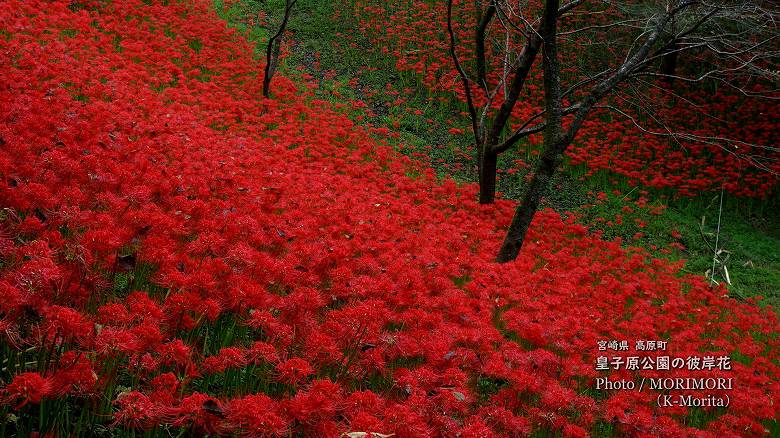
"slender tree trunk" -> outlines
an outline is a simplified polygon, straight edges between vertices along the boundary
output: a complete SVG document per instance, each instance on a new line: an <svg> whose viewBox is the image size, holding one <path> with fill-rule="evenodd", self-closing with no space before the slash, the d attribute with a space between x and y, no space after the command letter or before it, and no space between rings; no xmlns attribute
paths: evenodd
<svg viewBox="0 0 780 438"><path fill-rule="evenodd" d="M489 204L494 202L496 188L498 155L513 145L517 139L499 151L498 145L503 144L500 139L518 99L541 46L541 40L537 31L528 24L530 32L521 52L517 56L517 63L510 68L505 62L504 99L496 114L486 121L479 118L472 95L472 83L487 96L492 94L487 79L490 62L486 62L486 52L492 41L487 38L488 28L497 15L501 13L496 0L474 0L475 15L477 24L475 30L475 55L476 77L473 81L464 69L456 52L456 39L452 20L453 0L447 0L447 30L449 37L449 52L462 83L474 135L474 144L477 149L477 160L480 192L479 197L480 204ZM484 111L490 110L485 106Z"/></svg>
<svg viewBox="0 0 780 438"><path fill-rule="evenodd" d="M676 39L672 44L668 52L664 54L661 61L660 70L661 74L665 75L664 79L667 84L671 85L674 81L674 77L677 71L679 48L680 50L680 43Z"/></svg>
<svg viewBox="0 0 780 438"><path fill-rule="evenodd" d="M520 204L517 208L504 241L496 258L496 262L503 263L516 259L518 255L531 223L538 209L540 203L561 160L563 152L570 141L563 136L562 121L563 114L560 83L559 66L556 41L559 0L546 0L541 33L543 41L543 61L545 100L547 119L544 134L544 149L541 157L535 168L535 172Z"/></svg>
<svg viewBox="0 0 780 438"><path fill-rule="evenodd" d="M277 68L281 49L282 42L292 9L297 0L286 0L284 13L282 21L278 30L274 35L269 38L266 49L266 64L264 74L262 93L265 98L268 98L270 94L270 85Z"/></svg>
<svg viewBox="0 0 780 438"><path fill-rule="evenodd" d="M498 155L494 152L490 151L490 146L481 155L479 170L479 183L480 191L479 202L482 204L490 204L494 202L496 189L497 171L497 165Z"/></svg>
<svg viewBox="0 0 780 438"><path fill-rule="evenodd" d="M532 221L538 209L539 205L549 186L553 176L561 160L561 154L554 150L545 154L537 164L533 178L523 197L516 211L497 257L496 262L504 263L515 259L518 255Z"/></svg>
<svg viewBox="0 0 780 438"><path fill-rule="evenodd" d="M264 97L268 98L270 94L270 87L271 81L276 71L282 43L283 35L279 35L278 37L270 41L268 47L267 51L265 72L263 82L263 87L262 92Z"/></svg>

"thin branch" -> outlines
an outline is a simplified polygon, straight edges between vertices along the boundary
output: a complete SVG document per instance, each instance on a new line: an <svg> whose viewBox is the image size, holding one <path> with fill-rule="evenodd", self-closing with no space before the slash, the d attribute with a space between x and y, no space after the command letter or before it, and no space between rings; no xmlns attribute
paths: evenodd
<svg viewBox="0 0 780 438"><path fill-rule="evenodd" d="M678 7L664 14L650 31L644 42L636 52L631 56L611 75L608 78L596 85L580 104L574 120L569 127L565 135L567 144L571 142L593 106L619 83L627 77L648 55L652 47L658 38L661 32L674 15L688 6L695 4L695 1L682 2Z"/></svg>
<svg viewBox="0 0 780 438"><path fill-rule="evenodd" d="M724 151L738 158L749 162L754 166L759 168L774 175L780 175L779 173L766 166L750 155L737 153L725 146L730 145L735 149L743 146L776 152L780 152L780 148L750 143L728 138L715 136L702 136L689 133L675 132L669 129L665 132L656 131L650 130L641 125L634 117L622 110L611 105L596 105L594 108L608 109L621 115L627 119L638 129L643 133L659 137L667 137L676 140L682 140L712 145L721 147Z"/></svg>
<svg viewBox="0 0 780 438"><path fill-rule="evenodd" d="M469 79L461 64L456 51L456 40L452 24L452 12L453 0L448 0L447 5L447 28L449 36L450 48L450 54L461 78L465 93L469 112L472 124L472 128L477 146L481 143L481 139L482 135L479 128L476 110L473 101L471 88Z"/></svg>
<svg viewBox="0 0 780 438"><path fill-rule="evenodd" d="M485 56L485 38L486 30L495 15L496 9L494 2L494 0L492 0L482 17L477 27L475 44L476 48L475 53L477 69L477 81L479 86L481 86L486 94L488 91Z"/></svg>
<svg viewBox="0 0 780 438"><path fill-rule="evenodd" d="M546 111L541 111L524 122L513 134L500 144L494 146L493 150L497 153L502 153L514 146L519 140L530 135L543 131L546 127L546 123L542 122L529 127L533 121L544 115ZM568 115L574 113L579 107L575 105L566 108L562 110L562 115Z"/></svg>
<svg viewBox="0 0 780 438"><path fill-rule="evenodd" d="M491 144L495 144L509 119L513 109L522 90L542 43L538 31L531 33L518 57L518 64L514 71L514 75L507 94L493 121L488 139Z"/></svg>
<svg viewBox="0 0 780 438"><path fill-rule="evenodd" d="M571 35L590 30L594 30L597 29L601 30L605 29L609 29L620 26L625 26L631 23L637 23L643 21L639 19L634 19L630 20L625 20L613 23L606 24L602 25L592 25L572 30L571 31L559 32L558 36L564 36Z"/></svg>

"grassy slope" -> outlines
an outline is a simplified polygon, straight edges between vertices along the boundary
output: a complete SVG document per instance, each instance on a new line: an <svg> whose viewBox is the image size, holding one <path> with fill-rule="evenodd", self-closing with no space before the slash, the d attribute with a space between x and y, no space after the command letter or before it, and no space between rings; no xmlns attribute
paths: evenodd
<svg viewBox="0 0 780 438"><path fill-rule="evenodd" d="M291 51L281 67L285 74L317 83L319 97L338 105L353 100L364 101L368 107L348 106L344 109L356 122L376 127L384 126L399 134L397 138L380 137L405 153L415 153L430 160L430 164L441 175L465 182L475 181L476 176L465 150L471 144L468 132L452 135L449 127L468 128L468 120L462 115L463 107L447 96L432 96L413 75L397 72L394 68L394 60L375 51L348 17L336 23L332 20L331 1L300 2L289 25L292 43L285 46ZM620 237L628 244L649 248L658 256L687 260L685 271L704 274L712 267L714 241L719 210L718 193L703 194L699 199L674 200L669 198L669 193L645 192L612 175L600 174L583 180L581 168L567 168L556 176L555 187L546 199L546 205L564 214L571 214L607 238ZM718 247L730 252L727 268L732 282L730 292L736 299L764 296L762 303L780 308L780 217L771 213L780 203L777 198L764 202L733 199L727 196L724 201ZM269 31L260 26L248 24L247 17L256 17L262 9L268 13L272 27L278 20L283 1L271 0L264 4L257 0L243 0L224 10L221 0L215 3L224 17L258 43L258 55L265 46ZM505 197L517 199L523 190L523 172L499 175L499 190ZM500 166L504 171L513 167L514 159L532 160L532 156L514 152L502 155ZM640 207L634 202L641 196L649 200ZM395 102L400 96L406 100L401 106ZM595 195L600 192L606 193L600 200ZM715 278L722 282L722 273ZM671 246L681 244L684 249Z"/></svg>

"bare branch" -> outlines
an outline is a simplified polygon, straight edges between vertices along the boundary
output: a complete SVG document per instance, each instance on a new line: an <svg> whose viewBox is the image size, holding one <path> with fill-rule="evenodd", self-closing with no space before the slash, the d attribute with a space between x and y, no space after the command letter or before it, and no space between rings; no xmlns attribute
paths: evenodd
<svg viewBox="0 0 780 438"><path fill-rule="evenodd" d="M607 109L621 115L630 121L637 129L646 134L661 137L665 137L680 141L680 140L713 145L720 147L726 152L742 160L748 161L750 164L774 175L780 175L759 161L753 156L749 154L742 154L737 152L740 146L762 149L775 152L780 152L780 148L741 141L724 137L714 136L703 136L685 132L674 132L667 127L665 131L656 131L650 130L641 125L634 117L622 110L612 105L597 105L593 107Z"/></svg>
<svg viewBox="0 0 780 438"><path fill-rule="evenodd" d="M500 144L494 146L493 150L497 153L502 153L514 146L519 140L533 134L543 131L547 123L541 122L530 127L531 123L545 114L546 111L541 111L524 122L513 134ZM562 109L562 115L566 115L574 113L579 107L575 105Z"/></svg>
<svg viewBox="0 0 780 438"><path fill-rule="evenodd" d="M480 145L482 135L479 128L476 110L473 101L471 88L469 79L461 64L456 51L456 40L452 24L452 12L453 0L448 0L447 5L447 28L449 36L450 46L450 54L462 81L466 98L476 144Z"/></svg>
<svg viewBox="0 0 780 438"><path fill-rule="evenodd" d="M482 87L486 94L488 90L485 57L485 36L486 30L495 15L496 8L492 0L491 2L483 15L477 27L475 44L476 48L475 53L477 69L477 79L478 85Z"/></svg>
<svg viewBox="0 0 780 438"><path fill-rule="evenodd" d="M512 111L522 90L542 43L538 31L531 33L518 57L518 64L514 69L513 79L510 85L508 94L505 96L504 100L495 117L489 134L488 139L491 144L495 144L509 119Z"/></svg>
<svg viewBox="0 0 780 438"><path fill-rule="evenodd" d="M567 144L571 142L593 106L619 83L627 77L648 55L652 47L667 24L676 13L697 2L693 1L685 1L675 8L665 13L648 32L648 36L638 50L631 56L611 75L606 79L595 86L588 95L584 98L580 104L574 120L571 124L565 135Z"/></svg>

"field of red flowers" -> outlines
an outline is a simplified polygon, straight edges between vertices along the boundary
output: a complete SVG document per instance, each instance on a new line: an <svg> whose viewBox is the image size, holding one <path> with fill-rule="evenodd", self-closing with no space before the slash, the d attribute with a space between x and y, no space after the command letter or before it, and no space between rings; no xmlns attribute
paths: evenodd
<svg viewBox="0 0 780 438"><path fill-rule="evenodd" d="M0 416L0 436L105 436L210 434L256 436L496 436L557 435L762 436L778 432L779 323L775 311L725 298L725 292L638 248L623 249L620 241L605 241L548 210L539 214L520 259L506 266L492 263L514 205L506 200L489 207L477 205L475 186L436 181L431 171L377 143L369 134L280 75L274 81L274 100L261 98L262 69L247 42L217 18L208 1L168 2L133 0L61 2L5 0L0 9ZM704 392L731 400L728 408L657 407L658 390L595 390L596 377L639 381L643 377L705 377L733 379L733 389ZM667 342L667 349L635 349L635 341ZM644 366L672 357L670 370ZM612 348L611 340L628 340L631 351ZM631 356L643 357L641 370L627 366ZM691 369L691 358L700 357L702 366Z"/></svg>
<svg viewBox="0 0 780 438"><path fill-rule="evenodd" d="M590 117L567 154L571 165L585 165L589 174L601 171L613 172L648 187L668 190L685 197L698 196L703 192L724 189L737 196L760 198L770 197L777 191L780 154L773 146L780 140L770 115L777 111L773 100L752 98L741 91L725 85L703 92L699 83L678 82L672 92L651 82L640 100L626 92L614 98L634 119L602 109ZM446 3L421 0L402 2L382 0L340 0L336 13L357 17L358 26L385 55L394 58L397 71L413 74L430 91L453 94L465 103L463 88L450 56L446 22ZM597 20L612 20L619 12L606 4L589 6L600 12L595 14L574 14L563 22L564 72L583 68L581 47L566 40L575 29L604 25ZM455 29L461 59L470 60L474 57L474 1L455 1ZM541 68L533 68L527 90L513 111L515 129L543 108ZM699 142L681 138L670 141L668 137L645 135L633 124L635 119L648 131L688 133L705 138L738 138L745 143L727 147L712 141ZM493 44L486 48L492 52L493 70L488 79L492 87L498 83L506 59ZM618 48L608 57L620 59L623 55L613 33L605 32L589 44L602 44L610 50L610 41ZM530 18L540 9L539 2L523 2ZM526 148L538 148L543 141L540 134L530 138ZM502 95L492 98L493 107L499 107ZM695 66L708 60L693 59L686 62ZM761 93L763 89L759 84L747 92ZM498 30L492 39L503 40L504 34ZM476 95L477 101L486 102L487 96Z"/></svg>

